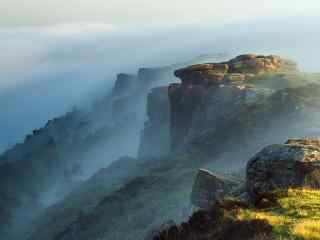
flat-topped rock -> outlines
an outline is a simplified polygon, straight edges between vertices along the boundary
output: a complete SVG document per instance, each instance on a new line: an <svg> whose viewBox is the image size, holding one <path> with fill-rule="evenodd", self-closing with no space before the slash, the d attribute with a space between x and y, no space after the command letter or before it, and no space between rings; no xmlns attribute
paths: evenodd
<svg viewBox="0 0 320 240"><path fill-rule="evenodd" d="M210 86L216 84L237 82L241 82L252 79L257 75L260 75L266 73L292 72L296 72L298 71L296 63L290 60L284 59L278 56L272 55L267 56L251 54L247 54L238 56L237 57L226 62L216 63L208 63L189 66L175 71L175 76L181 79L183 84L191 84L195 85L197 84Z"/></svg>

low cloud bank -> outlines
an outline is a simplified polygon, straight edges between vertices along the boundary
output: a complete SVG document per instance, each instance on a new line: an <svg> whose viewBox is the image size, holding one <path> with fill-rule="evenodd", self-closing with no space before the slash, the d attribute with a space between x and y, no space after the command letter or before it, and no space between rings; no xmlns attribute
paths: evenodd
<svg viewBox="0 0 320 240"><path fill-rule="evenodd" d="M76 104L82 105L87 104L98 96L109 91L112 86L116 74L120 72L134 72L140 67L148 67L172 64L176 62L183 62L202 54L226 53L230 55L251 52L279 54L297 60L302 70L309 71L320 71L319 50L320 31L318 27L320 18L300 17L268 20L264 19L254 22L228 25L208 24L186 25L159 25L119 26L100 23L93 23L63 24L45 27L25 27L0 29L0 111L0 128L1 132L0 143L0 152L23 139L24 135L28 133L33 129L43 126L47 120L62 114Z"/></svg>

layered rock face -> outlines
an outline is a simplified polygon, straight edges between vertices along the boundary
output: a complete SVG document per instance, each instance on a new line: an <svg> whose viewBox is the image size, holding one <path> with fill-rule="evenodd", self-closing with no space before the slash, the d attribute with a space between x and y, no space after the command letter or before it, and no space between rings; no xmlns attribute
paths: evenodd
<svg viewBox="0 0 320 240"><path fill-rule="evenodd" d="M228 121L233 120L243 109L264 99L272 94L273 90L269 88L256 87L250 83L258 80L267 74L278 74L286 72L298 72L296 64L292 61L283 59L277 56L262 56L250 54L252 55L241 55L227 62L215 63L199 64L176 70L174 75L181 79L181 84L171 84L168 91L170 102L170 108L171 146L173 150L177 149L196 134L213 126L220 128L225 126Z"/></svg>
<svg viewBox="0 0 320 240"><path fill-rule="evenodd" d="M247 164L247 172L246 181L248 193L252 201L256 203L265 198L271 198L274 191L279 190L285 190L289 188L303 187L320 188L320 139L291 139L284 144L268 146L254 156Z"/></svg>

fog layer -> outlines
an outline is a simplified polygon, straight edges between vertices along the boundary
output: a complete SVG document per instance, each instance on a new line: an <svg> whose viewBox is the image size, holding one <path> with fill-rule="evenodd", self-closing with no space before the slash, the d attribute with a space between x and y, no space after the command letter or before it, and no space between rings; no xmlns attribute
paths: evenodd
<svg viewBox="0 0 320 240"><path fill-rule="evenodd" d="M133 25L119 26L100 23L64 24L44 27L25 27L0 29L0 108L0 128L1 132L0 143L0 152L17 142L22 141L23 137L33 129L43 126L47 120L62 114L76 104L81 105L87 105L98 96L108 92L118 72L136 72L137 68L172 64L185 61L202 54L225 53L232 55L249 52L276 54L295 59L300 63L300 68L307 71L317 71L320 67L320 63L317 59L320 51L317 45L320 39L319 18L294 17L268 20L262 19L258 21L248 23L221 25L216 24L198 25Z"/></svg>

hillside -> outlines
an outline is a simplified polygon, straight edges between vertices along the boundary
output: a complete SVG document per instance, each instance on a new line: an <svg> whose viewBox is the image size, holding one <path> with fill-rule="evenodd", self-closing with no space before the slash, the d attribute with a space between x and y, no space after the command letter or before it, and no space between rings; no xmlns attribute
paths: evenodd
<svg viewBox="0 0 320 240"><path fill-rule="evenodd" d="M164 223L171 225L195 220L197 225L197 208L191 203L190 195L199 168L204 168L242 183L246 181L246 164L254 154L269 144L282 143L289 138L316 137L320 135L319 115L320 75L300 72L295 62L276 56L242 55L228 61L191 65L183 64L153 69L140 69L137 75L119 74L112 93L95 104L90 112L75 111L48 124L45 128L35 132L33 137L28 137L34 146L36 136L47 136L49 146L54 145L53 150L46 145L41 145L30 153L20 149L31 149L29 140L2 155L5 163L0 166L0 171L6 172L12 167L12 174L2 181L3 189L13 189L0 195L1 211L13 210L8 215L20 208L33 210L29 221L24 226L22 234L11 239L44 240L96 240L101 239L124 240L149 239L152 232L162 229ZM298 216L289 216L291 207L303 205L313 193L318 194L315 190L301 190L301 201L295 197L300 190L292 190L288 196L279 198L280 206L264 209L257 209L238 200L225 213L228 218L246 224L255 219L273 219L275 214L280 212L285 221L278 226L271 222L267 223L258 221L254 222L269 234L278 228L281 236L290 235L299 228ZM43 192L54 194L58 185L58 199L45 206L32 205L44 198ZM26 201L7 208L10 198ZM61 121L62 130L51 133L50 128L60 126ZM69 126L65 126L67 115L74 119ZM304 221L313 216L313 212L307 212ZM283 229L282 225L291 223L290 230ZM246 192L242 186L237 198ZM21 167L33 163L33 168ZM235 215L232 208L240 209ZM41 178L49 179L38 184ZM49 165L54 161L55 170ZM183 238L160 238L165 239L187 239ZM180 84L174 75L180 78ZM44 156L38 153L44 150ZM5 225L8 217L4 216ZM317 207L316 201L311 204Z"/></svg>
<svg viewBox="0 0 320 240"><path fill-rule="evenodd" d="M289 190L287 195L279 195L275 204L264 208L256 208L250 207L247 203L232 199L227 199L222 202L213 205L211 209L206 211L199 211L193 214L187 222L177 226L172 226L168 229L158 234L153 240L190 239L221 239L226 240L230 239L244 240L249 239L270 240L274 239L309 240L315 240L320 239L319 204L320 194L319 190L301 189Z"/></svg>

